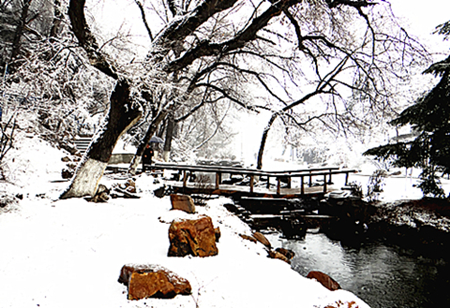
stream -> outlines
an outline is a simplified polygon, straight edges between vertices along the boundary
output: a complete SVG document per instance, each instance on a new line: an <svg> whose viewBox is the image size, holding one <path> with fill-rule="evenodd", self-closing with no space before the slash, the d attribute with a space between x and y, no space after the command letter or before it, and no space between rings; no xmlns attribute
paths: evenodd
<svg viewBox="0 0 450 308"><path fill-rule="evenodd" d="M359 247L346 247L339 242L330 239L323 233L307 233L305 238L301 240L290 240L282 238L277 234L266 235L275 248L282 247L294 251L296 255L292 260L292 268L303 276L314 270L326 273L339 283L343 289L350 291L355 294L373 308L391 308L395 307L408 308L443 307L450 307L450 256L437 257L433 256L426 256L410 249L406 249L377 242L362 243Z"/></svg>

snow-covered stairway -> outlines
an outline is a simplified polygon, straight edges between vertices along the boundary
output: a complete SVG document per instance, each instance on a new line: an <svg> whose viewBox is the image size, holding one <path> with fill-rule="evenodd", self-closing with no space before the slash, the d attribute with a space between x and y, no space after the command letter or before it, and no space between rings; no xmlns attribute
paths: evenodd
<svg viewBox="0 0 450 308"><path fill-rule="evenodd" d="M81 152L79 153L84 154L89 146L92 140L92 136L82 136L84 137L79 137L75 138L74 142L76 146L76 148Z"/></svg>

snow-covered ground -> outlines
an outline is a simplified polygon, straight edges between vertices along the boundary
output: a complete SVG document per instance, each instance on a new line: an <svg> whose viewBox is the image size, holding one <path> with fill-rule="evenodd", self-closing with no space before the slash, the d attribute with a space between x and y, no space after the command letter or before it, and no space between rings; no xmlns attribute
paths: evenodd
<svg viewBox="0 0 450 308"><path fill-rule="evenodd" d="M227 199L218 199L211 201L204 207L197 207L198 214L190 215L180 211L172 211L169 197L158 199L151 194L155 186L152 177L144 175L135 180L141 199L112 199L105 203L90 203L82 199L56 200L68 183L51 182L60 178L62 152L50 147L35 137L17 136L21 141L8 156L8 176L14 184L0 183L0 193L21 194L25 197L16 204L0 209L0 307L96 308L133 307L259 307L325 307L330 304L337 307L347 302L356 302L351 307L369 307L363 302L346 290L329 291L317 282L306 278L295 272L286 262L267 258L267 253L260 242L256 244L242 239L239 234L251 234L249 227L221 206ZM178 296L173 299L148 299L137 301L127 301L126 286L117 283L121 266L130 263L159 264L190 280L193 289L192 296ZM170 222L177 218L194 218L202 214L212 217L215 227L220 227L222 235L218 244L219 256L205 258L183 257L167 257L169 245L168 230ZM119 181L105 176L101 182L110 185Z"/></svg>

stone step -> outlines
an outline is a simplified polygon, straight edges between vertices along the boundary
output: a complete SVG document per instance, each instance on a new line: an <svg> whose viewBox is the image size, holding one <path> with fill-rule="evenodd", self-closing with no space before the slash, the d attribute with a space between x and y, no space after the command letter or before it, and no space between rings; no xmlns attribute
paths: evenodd
<svg viewBox="0 0 450 308"><path fill-rule="evenodd" d="M77 148L80 152L82 154L84 154L89 146L92 140L92 137L79 137L75 139L74 142Z"/></svg>

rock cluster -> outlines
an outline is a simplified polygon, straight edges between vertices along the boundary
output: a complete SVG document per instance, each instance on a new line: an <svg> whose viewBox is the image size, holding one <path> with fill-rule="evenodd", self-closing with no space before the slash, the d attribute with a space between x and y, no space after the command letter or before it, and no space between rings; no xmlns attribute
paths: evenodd
<svg viewBox="0 0 450 308"><path fill-rule="evenodd" d="M68 179L72 178L75 172L77 165L77 163L81 160L81 156L77 155L73 155L72 158L68 156L62 157L61 160L62 162L66 163L66 165L61 171L61 175L62 179Z"/></svg>
<svg viewBox="0 0 450 308"><path fill-rule="evenodd" d="M100 184L94 197L89 199L88 197L88 201L95 202L105 202L109 200L109 197L110 189L108 189L105 185L101 184Z"/></svg>
<svg viewBox="0 0 450 308"><path fill-rule="evenodd" d="M254 243L259 242L263 244L266 248L268 253L268 257L271 258L275 259L279 259L286 262L290 264L291 260L295 255L295 253L291 250L290 250L283 248L278 248L272 251L272 247L270 243L267 239L262 233L258 232L254 232L251 236L240 234L240 236L244 239L254 242Z"/></svg>

